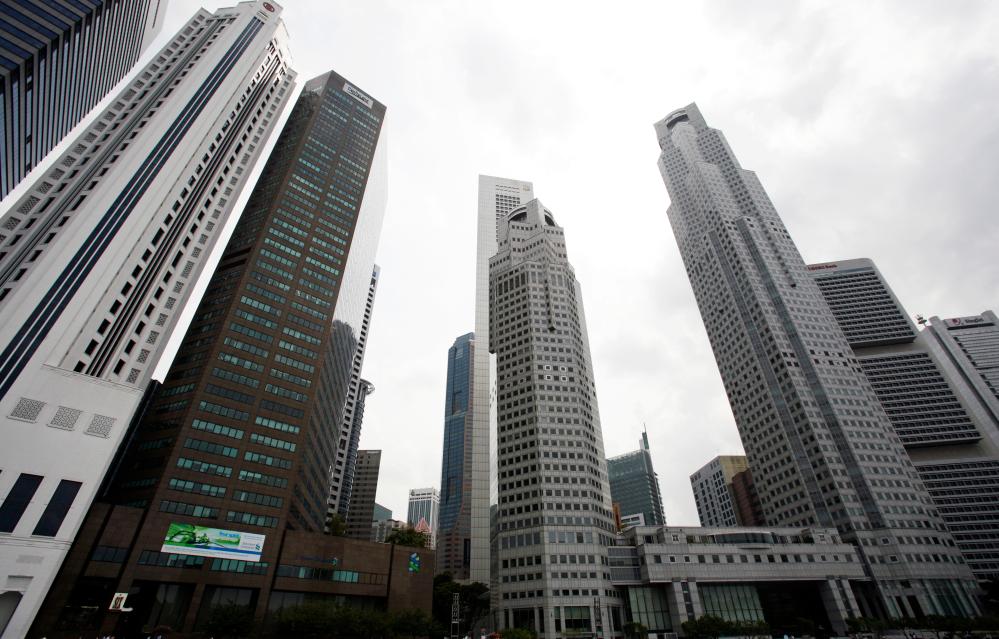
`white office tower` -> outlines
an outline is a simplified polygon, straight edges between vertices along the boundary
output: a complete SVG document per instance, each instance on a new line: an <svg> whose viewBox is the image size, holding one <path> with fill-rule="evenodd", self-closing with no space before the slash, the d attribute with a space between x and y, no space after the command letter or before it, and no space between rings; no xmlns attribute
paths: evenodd
<svg viewBox="0 0 999 639"><path fill-rule="evenodd" d="M409 497L407 515L407 523L427 535L428 548L436 548L440 503L440 492L435 488L412 489L409 492ZM425 526L425 530L421 529Z"/></svg>
<svg viewBox="0 0 999 639"><path fill-rule="evenodd" d="M19 637L25 634L96 492L210 253L295 84L279 7L269 2L249 2L211 14L200 10L26 194L2 217L0 237L0 415L5 441L0 452L0 581L21 596L3 636Z"/></svg>
<svg viewBox="0 0 999 639"><path fill-rule="evenodd" d="M497 502L495 446L496 433L495 392L495 358L486 347L474 349L473 366L472 418L471 437L472 460L470 500L471 504L470 561L469 580L490 584L491 572L491 524L490 507ZM475 328L474 334L481 337L480 344L488 344L489 328L489 259L497 253L497 238L500 221L513 209L533 199L533 185L529 182L479 175L477 237Z"/></svg>
<svg viewBox="0 0 999 639"><path fill-rule="evenodd" d="M498 511L497 516L498 626L530 628L542 637L583 636L602 637L621 627L623 601L617 598L611 585L607 547L612 545L615 526L581 291L568 258L564 233L543 203L536 199L513 209L499 221L497 254L490 260L490 301L489 348L496 356Z"/></svg>
<svg viewBox="0 0 999 639"><path fill-rule="evenodd" d="M709 128L695 104L675 111L655 125L662 152L658 163L671 200L668 214L725 386L766 518L772 526L836 527L843 539L855 544L870 579L850 591L828 585L825 596L844 599L845 609L855 616L975 615L977 585L849 345L784 225L754 173L742 169L720 131Z"/></svg>

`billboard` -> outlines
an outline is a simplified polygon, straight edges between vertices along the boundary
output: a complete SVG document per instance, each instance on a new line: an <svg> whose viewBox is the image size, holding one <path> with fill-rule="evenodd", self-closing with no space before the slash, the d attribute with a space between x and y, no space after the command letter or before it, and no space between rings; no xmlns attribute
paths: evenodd
<svg viewBox="0 0 999 639"><path fill-rule="evenodd" d="M265 535L205 527L186 523L171 522L160 552L256 562L260 561Z"/></svg>

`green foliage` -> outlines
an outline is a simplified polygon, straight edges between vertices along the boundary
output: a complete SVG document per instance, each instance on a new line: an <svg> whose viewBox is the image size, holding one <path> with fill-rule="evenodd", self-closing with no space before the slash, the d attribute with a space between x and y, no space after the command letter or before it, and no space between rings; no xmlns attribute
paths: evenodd
<svg viewBox="0 0 999 639"><path fill-rule="evenodd" d="M407 610L391 613L370 609L364 609L318 603L312 603L285 609L277 614L270 626L269 633L273 638L318 639L380 639L425 637L430 635L432 621L420 610Z"/></svg>
<svg viewBox="0 0 999 639"><path fill-rule="evenodd" d="M326 526L329 531L329 534L333 536L345 536L347 527L346 522L341 515L335 513L328 516L326 522Z"/></svg>
<svg viewBox="0 0 999 639"><path fill-rule="evenodd" d="M695 620L690 620L683 623L682 628L686 636L707 639L716 639L722 635L731 632L731 623L719 617L709 615L705 615Z"/></svg>
<svg viewBox="0 0 999 639"><path fill-rule="evenodd" d="M394 530L386 536L385 542L403 546L425 548L427 540L425 534L416 531L411 525L405 528Z"/></svg>
<svg viewBox="0 0 999 639"><path fill-rule="evenodd" d="M531 630L522 628L512 628L510 629L504 629L500 635L502 639L537 639L537 636L535 632Z"/></svg>
<svg viewBox="0 0 999 639"><path fill-rule="evenodd" d="M244 606L232 605L214 607L209 615L204 628L207 633L220 639L249 637L253 630L253 610Z"/></svg>
<svg viewBox="0 0 999 639"><path fill-rule="evenodd" d="M462 585L454 581L450 573L446 572L435 576L432 610L434 623L448 631L443 634L449 634L451 626L451 611L453 596L456 592L459 596L460 616L460 626L462 633L467 632L471 624L488 612L489 607L488 588L485 584L478 582Z"/></svg>
<svg viewBox="0 0 999 639"><path fill-rule="evenodd" d="M646 639L648 634L648 628L639 622L630 622L624 625L624 629L625 635L630 639Z"/></svg>

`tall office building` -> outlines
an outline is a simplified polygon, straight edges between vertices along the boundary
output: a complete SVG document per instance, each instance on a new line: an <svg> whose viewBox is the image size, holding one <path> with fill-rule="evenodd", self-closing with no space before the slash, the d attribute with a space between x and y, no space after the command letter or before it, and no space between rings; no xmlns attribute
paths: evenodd
<svg viewBox="0 0 999 639"><path fill-rule="evenodd" d="M431 488L410 489L409 493L407 522L416 528L421 522L425 522L428 530L428 548L436 548L440 502L440 494L437 489Z"/></svg>
<svg viewBox="0 0 999 639"><path fill-rule="evenodd" d="M470 576L471 530L472 426L473 359L475 351L474 332L457 338L448 351L448 356L440 498L440 509L437 540L437 573L449 572L457 580L466 581Z"/></svg>
<svg viewBox="0 0 999 639"><path fill-rule="evenodd" d="M357 344L352 363L349 387L339 434L337 456L331 475L329 503L331 512L337 512L341 517L346 518L350 500L350 496L363 419L364 409L367 396L373 393L375 388L371 382L361 379L361 375L380 268L375 264L370 279L361 326L357 338Z"/></svg>
<svg viewBox="0 0 999 639"><path fill-rule="evenodd" d="M0 169L0 199L4 198L83 118L131 69L162 27L167 2L159 0L83 0L76 2L22 0L17 2L4 2L0 9Z"/></svg>
<svg viewBox="0 0 999 639"><path fill-rule="evenodd" d="M710 527L762 526L766 523L762 516L746 456L718 456L690 476L691 485L701 526Z"/></svg>
<svg viewBox="0 0 999 639"><path fill-rule="evenodd" d="M382 450L359 450L356 465L352 502L347 519L347 536L356 539L370 539L372 534L372 526Z"/></svg>
<svg viewBox="0 0 999 639"><path fill-rule="evenodd" d="M496 428L495 395L496 363L489 347L490 314L490 260L498 251L497 238L501 222L511 210L533 199L533 187L530 182L480 175L478 190L475 320L475 333L483 347L473 350L472 410L470 440L471 455L470 525L469 579L475 582L490 583L492 559L489 542L493 537L491 509L497 505ZM491 589L491 595L495 597L496 589Z"/></svg>
<svg viewBox="0 0 999 639"><path fill-rule="evenodd" d="M606 459L612 500L619 507L622 521L640 514L642 525L666 525L658 479L653 468L647 433L643 431L639 450Z"/></svg>
<svg viewBox="0 0 999 639"><path fill-rule="evenodd" d="M865 258L812 265L808 267L831 309L944 520L974 573L981 579L999 579L999 398L990 387L989 375L999 373L999 333L994 314L944 320L933 317L926 328L919 332L873 262Z"/></svg>
<svg viewBox="0 0 999 639"><path fill-rule="evenodd" d="M917 616L923 614L975 614L978 608L974 595L978 587L848 343L781 220L754 173L742 169L720 131L709 128L694 104L673 112L655 125L662 152L658 164L671 199L668 214L725 386L767 519L770 525L836 527L844 540L854 543L872 581L852 592L833 590L832 595L849 599L847 609L861 615Z"/></svg>
<svg viewBox="0 0 999 639"><path fill-rule="evenodd" d="M262 616L273 586L266 566L279 566L282 542L288 530L322 534L326 517L330 470L335 458L337 440L384 210L384 158L379 133L386 109L332 71L307 82L295 104L226 247L167 376L138 429L112 485L109 500L120 505L140 506L145 510L127 553L116 593L135 588L138 601L159 598L174 573L169 566L148 565L149 552L158 554L171 527L194 525L263 536L263 548L251 587L259 587L251 607ZM215 594L208 575L190 585L194 603ZM189 616L180 620L185 633L197 624L193 604ZM116 510L110 510L107 521L113 523ZM369 513L364 538L371 533Z"/></svg>
<svg viewBox="0 0 999 639"><path fill-rule="evenodd" d="M620 625L622 603L611 596L607 553L615 528L581 290L568 259L564 231L538 199L511 209L498 223L497 254L490 259L490 300L489 349L496 354L497 377L498 555L499 627L527 627L548 638L563 632L580 631L598 636Z"/></svg>
<svg viewBox="0 0 999 639"><path fill-rule="evenodd" d="M91 503L219 235L294 85L279 8L267 2L252 2L214 13L198 12L3 218L0 245L0 413L6 435L0 458L1 529L9 535L0 536L0 578L23 597L7 629L8 636L19 636L27 629Z"/></svg>

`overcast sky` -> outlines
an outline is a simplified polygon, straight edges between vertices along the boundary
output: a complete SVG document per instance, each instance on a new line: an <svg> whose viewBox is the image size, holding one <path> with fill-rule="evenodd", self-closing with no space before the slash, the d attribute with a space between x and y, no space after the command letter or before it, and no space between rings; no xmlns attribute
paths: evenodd
<svg viewBox="0 0 999 639"><path fill-rule="evenodd" d="M318 1L286 0L284 15L301 83L332 68L388 106L389 202L377 258L382 269L363 374L377 386L367 404L360 447L383 449L378 500L404 519L409 487L439 486L447 351L456 336L473 330L477 174L528 180L566 233L568 252L582 286L607 456L634 450L646 423L669 524L697 523L688 475L715 456L743 452L731 412L665 213L669 200L656 166L659 150L652 124L670 111L696 100L710 126L721 129L744 167L756 171L808 263L865 256L874 259L911 315L972 315L999 305L999 2L803 2L540 2ZM200 6L211 10L233 3L171 0L158 49Z"/></svg>

